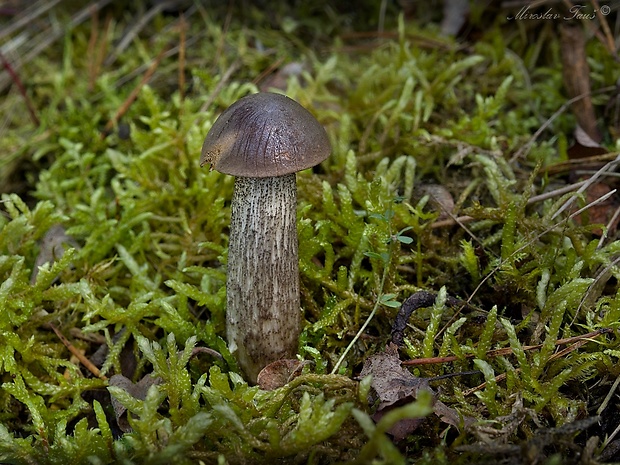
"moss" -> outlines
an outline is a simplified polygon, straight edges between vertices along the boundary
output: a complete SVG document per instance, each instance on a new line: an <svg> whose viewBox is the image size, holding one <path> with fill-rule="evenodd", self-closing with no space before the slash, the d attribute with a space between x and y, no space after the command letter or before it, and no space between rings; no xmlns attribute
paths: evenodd
<svg viewBox="0 0 620 465"><path fill-rule="evenodd" d="M117 5L73 28L22 71L42 125L33 128L21 98L10 92L1 107L14 113L0 137L6 157L0 164L3 215L0 219L0 460L4 463L140 463L359 462L394 463L469 460L458 447L474 443L490 431L480 427L463 432L429 417L427 425L396 446L385 433L401 419L428 416L430 400L423 397L373 422L367 382L356 378L365 359L385 347L399 303L419 289L441 291L436 305L411 316L401 357L458 356L453 365L429 365L413 370L417 376L431 377L455 371L478 370L477 374L442 381L442 400L479 421L495 422L501 441L512 444L534 436L540 425L557 426L588 415L599 406L606 393L588 398L583 389L617 373L618 339L614 331L557 356L556 340L618 325L617 259L620 246L613 236L601 243L593 225L575 223L569 211L556 215L573 193L532 204L527 201L551 180L543 169L563 158L572 116L563 113L531 146L526 156L514 158L535 131L563 105L557 38L542 29L548 40L532 43L494 26L468 48L436 33L436 26L416 23L388 7L384 37L351 39L351 26L377 23L375 3L365 12L337 11L325 1L301 11L283 4L271 15L247 5L242 11L198 6L184 24L174 15L158 14L108 66L96 58L120 39L130 16ZM304 72L287 80L287 93L312 111L329 132L334 154L319 167L298 175L298 222L304 327L299 346L299 357L312 361L301 376L273 392L246 385L224 341L226 269L232 178L197 166L203 138L219 113L238 98L258 90L258 76L293 60L303 64ZM451 191L458 214L471 216L468 226L436 227L440 212L415 187L432 181ZM60 223L72 241L54 263L38 266L45 233ZM614 84L610 55L593 39L588 45L596 89ZM100 346L109 346L98 376L81 366L52 329L68 337L74 350L92 359ZM146 375L159 379L140 398L109 382L110 376L123 373L136 383ZM111 407L111 397L127 409L131 432L122 431ZM147 86L139 81L161 50L166 51ZM461 309L441 304L448 295L469 300ZM186 37L184 63L170 44L179 45L182 26ZM508 347L512 354L493 358L488 351ZM194 352L195 347L213 348L220 356ZM63 11L51 10L61 23L70 21ZM136 99L119 112L134 89ZM179 92L179 67L186 86ZM24 182L8 184L17 172Z"/></svg>

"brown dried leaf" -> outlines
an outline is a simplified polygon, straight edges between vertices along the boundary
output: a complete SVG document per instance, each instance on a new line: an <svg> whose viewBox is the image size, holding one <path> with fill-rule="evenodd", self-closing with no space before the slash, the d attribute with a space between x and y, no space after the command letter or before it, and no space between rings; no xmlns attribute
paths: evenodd
<svg viewBox="0 0 620 465"><path fill-rule="evenodd" d="M386 348L385 352L377 354L367 359L360 374L362 378L372 374L371 386L376 393L380 401L376 412L373 416L373 421L378 422L389 410L413 401L417 398L417 394L420 389L428 391L434 396L434 391L429 387L428 379L416 377L402 366L398 354L398 350L396 344L390 343ZM434 399L433 404L433 413L442 421L458 428L464 425L469 426L474 422L473 418L463 417L457 411L438 400ZM395 441L400 441L417 429L426 419L408 419L398 422L388 432L393 436Z"/></svg>
<svg viewBox="0 0 620 465"><path fill-rule="evenodd" d="M308 361L301 361L293 359L283 359L271 363L261 370L257 377L257 385L264 390L274 390L287 384L293 379L301 374L303 367L311 362Z"/></svg>
<svg viewBox="0 0 620 465"><path fill-rule="evenodd" d="M567 152L569 159L586 158L606 154L607 150L594 140L585 132L578 124L574 132L575 140L574 144L567 150Z"/></svg>
<svg viewBox="0 0 620 465"><path fill-rule="evenodd" d="M429 200L428 205L434 210L440 213L438 219L444 219L449 218L454 208L455 204L454 200L450 192L443 185L437 184L421 184L414 189L413 198L416 202L428 194Z"/></svg>
<svg viewBox="0 0 620 465"><path fill-rule="evenodd" d="M406 369L402 367L395 344L389 344L386 348L385 352L377 354L367 359L360 374L361 378L372 374L371 386L379 397L380 403L375 413L372 417L375 422L379 421L384 415L392 409L415 400L419 388L433 392L425 379L414 376ZM398 422L387 432L393 436L395 441L400 441L417 429L425 419L406 419Z"/></svg>
<svg viewBox="0 0 620 465"><path fill-rule="evenodd" d="M401 362L398 356L396 345L390 343L386 348L385 352L379 353L367 359L360 374L362 378L372 374L371 386L377 394L381 402L379 406L379 410L383 409L400 401L406 398L414 399L417 395L418 389L424 389L433 392L425 379L416 377L407 370L401 366Z"/></svg>

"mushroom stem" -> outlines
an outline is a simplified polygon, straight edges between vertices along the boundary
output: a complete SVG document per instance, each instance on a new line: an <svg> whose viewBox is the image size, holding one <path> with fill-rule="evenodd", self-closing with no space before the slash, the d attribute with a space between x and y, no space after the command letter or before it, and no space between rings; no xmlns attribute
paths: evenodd
<svg viewBox="0 0 620 465"><path fill-rule="evenodd" d="M291 358L296 353L301 326L298 253L298 242L296 226L296 177L294 173L282 176L261 178L236 177L231 209L230 239L228 257L227 300L227 336L231 352L235 353L240 366L252 382L256 381L257 375L263 367L272 362L284 358Z"/></svg>

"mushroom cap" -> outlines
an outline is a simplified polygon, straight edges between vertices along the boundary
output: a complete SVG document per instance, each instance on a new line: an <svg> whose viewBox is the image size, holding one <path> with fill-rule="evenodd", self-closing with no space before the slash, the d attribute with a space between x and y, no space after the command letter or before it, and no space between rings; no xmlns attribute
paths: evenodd
<svg viewBox="0 0 620 465"><path fill-rule="evenodd" d="M315 166L327 158L332 150L326 131L310 112L295 101L281 94L264 92L253 94L242 98L230 106L218 117L205 138L200 159L200 167L210 162L211 168L223 173L235 176L252 177L271 177L287 175Z"/></svg>

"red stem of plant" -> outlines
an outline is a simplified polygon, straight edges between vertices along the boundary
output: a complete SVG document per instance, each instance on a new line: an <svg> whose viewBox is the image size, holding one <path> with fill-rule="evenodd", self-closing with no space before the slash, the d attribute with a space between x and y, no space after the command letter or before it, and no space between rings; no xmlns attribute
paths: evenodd
<svg viewBox="0 0 620 465"><path fill-rule="evenodd" d="M25 87L17 74L11 65L2 53L0 51L0 59L5 69L9 74L11 78L16 85L25 102L27 108L29 112L31 118L33 122L36 126L40 126L40 121L36 114L34 107L30 99L27 94Z"/></svg>
<svg viewBox="0 0 620 465"><path fill-rule="evenodd" d="M582 335L556 340L554 345L565 345L587 340L594 337L611 332L610 328L603 328L598 330ZM446 356L444 357L438 357L422 358L403 361L401 365L414 365L431 364L446 363L458 360L461 357L455 356ZM491 350L486 353L486 357L493 357L512 354L512 348L508 347L504 348ZM537 345L527 346L523 346L522 349L526 351L537 349L542 347L542 343ZM475 354L467 354L463 357L467 359L475 357Z"/></svg>

